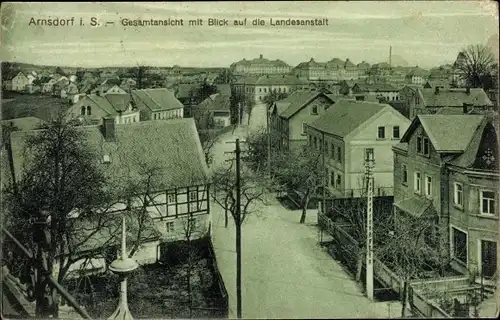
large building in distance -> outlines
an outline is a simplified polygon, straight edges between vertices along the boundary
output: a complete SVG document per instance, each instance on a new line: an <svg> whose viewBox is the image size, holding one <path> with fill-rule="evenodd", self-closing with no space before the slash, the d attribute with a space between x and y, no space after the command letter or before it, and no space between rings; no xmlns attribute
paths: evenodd
<svg viewBox="0 0 500 320"><path fill-rule="evenodd" d="M307 62L303 62L299 64L292 70L293 74L297 75L300 79L310 81L332 81L353 80L357 80L364 72L367 68L361 68L350 61L349 59L343 60L336 58L326 62L316 62L313 57Z"/></svg>
<svg viewBox="0 0 500 320"><path fill-rule="evenodd" d="M264 58L262 53L259 58L248 60L244 59L234 63L230 65L230 70L235 74L250 74L255 75L278 74L285 74L290 72L291 67L283 61L278 59L276 60L271 60Z"/></svg>

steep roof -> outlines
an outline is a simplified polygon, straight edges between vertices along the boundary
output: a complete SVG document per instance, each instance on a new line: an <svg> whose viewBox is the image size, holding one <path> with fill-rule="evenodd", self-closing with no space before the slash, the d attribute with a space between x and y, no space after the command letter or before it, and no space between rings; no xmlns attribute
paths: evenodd
<svg viewBox="0 0 500 320"><path fill-rule="evenodd" d="M23 131L36 129L42 125L45 121L39 118L30 116L31 117L13 118L15 119L4 120L0 120L0 125L9 127L12 126L16 127L19 130Z"/></svg>
<svg viewBox="0 0 500 320"><path fill-rule="evenodd" d="M112 162L102 164L105 168L105 173L111 177L134 180L142 176L141 172L145 166L152 166L158 169L156 186L160 189L164 190L177 187L185 187L197 184L204 184L210 176L193 118L186 118L182 119L175 119L139 122L128 124L115 124L115 141L106 141L103 136L101 126L87 126L78 128L85 137L88 144L101 159L107 154ZM31 131L16 131L12 133L12 148L16 175L20 175L25 161L24 142L28 135L35 135L39 130Z"/></svg>
<svg viewBox="0 0 500 320"><path fill-rule="evenodd" d="M470 89L470 94L466 94L466 89L439 89L439 92L436 93L435 89L429 88L420 89L425 107L435 107L462 106L464 103L471 104L474 106L492 106L492 102L482 88L474 88Z"/></svg>
<svg viewBox="0 0 500 320"><path fill-rule="evenodd" d="M180 101L176 99L173 92L165 88L159 88L157 89L150 89L132 90L131 93L135 103L139 109L143 108L147 108L153 111L159 111L176 109L180 109L184 107Z"/></svg>
<svg viewBox="0 0 500 320"><path fill-rule="evenodd" d="M323 113L321 117L314 121L309 126L318 130L341 137L345 137L346 136L385 108L393 108L388 105L384 104L370 102L347 100L340 100Z"/></svg>
<svg viewBox="0 0 500 320"><path fill-rule="evenodd" d="M418 115L412 122L409 128L402 137L401 142L408 142L411 135L416 128L421 124L430 139L432 144L437 152L461 152L465 151L471 140L475 132L485 117L482 115L438 115Z"/></svg>
<svg viewBox="0 0 500 320"><path fill-rule="evenodd" d="M499 137L498 133L499 125L499 119L497 114L486 116L478 127L464 153L450 161L451 164L467 168L475 167L475 164L484 169L484 165L486 162L486 168L491 169L498 170L498 161L497 157L498 153ZM489 148L492 152L494 157L493 164L488 164L484 158L479 155L481 164L477 162L478 153L482 149L484 151Z"/></svg>
<svg viewBox="0 0 500 320"><path fill-rule="evenodd" d="M177 97L181 99L190 97L191 92L197 88L198 86L199 85L191 84L179 84L176 91L177 93Z"/></svg>
<svg viewBox="0 0 500 320"><path fill-rule="evenodd" d="M259 77L257 81L256 80L255 85L294 85L305 84L306 82L293 75L265 75L260 77Z"/></svg>
<svg viewBox="0 0 500 320"><path fill-rule="evenodd" d="M212 95L208 97L199 104L197 105L196 110L211 111L229 111L231 103L230 102L230 97L226 95L223 95L219 93Z"/></svg>
<svg viewBox="0 0 500 320"><path fill-rule="evenodd" d="M321 96L325 98L331 102L333 102L327 95L319 91L303 90L299 90L294 92L281 101L282 103L279 105L284 106L286 102L288 104L286 108L281 107L282 111L279 114L280 117L287 119L291 118L295 114L312 101ZM280 108L277 103L278 111Z"/></svg>
<svg viewBox="0 0 500 320"><path fill-rule="evenodd" d="M393 85L388 83L372 84L360 83L356 83L356 84L362 92L394 92L399 90L394 86Z"/></svg>

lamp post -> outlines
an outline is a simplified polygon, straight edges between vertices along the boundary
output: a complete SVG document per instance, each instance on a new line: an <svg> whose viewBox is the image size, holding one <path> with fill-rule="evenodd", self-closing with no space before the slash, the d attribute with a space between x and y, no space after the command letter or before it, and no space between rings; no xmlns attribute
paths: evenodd
<svg viewBox="0 0 500 320"><path fill-rule="evenodd" d="M373 232L373 177L372 170L374 167L375 162L374 159L374 153L372 148L370 148L365 150L365 176L367 183L367 213L366 228L367 232L366 237L366 289L367 295L370 300L373 300Z"/></svg>
<svg viewBox="0 0 500 320"><path fill-rule="evenodd" d="M118 306L114 313L107 320L113 320L117 319L124 320L134 320L129 309L127 299L127 274L131 272L136 269L138 265L135 260L127 257L126 246L126 228L125 215L123 215L122 220L122 234L121 253L121 257L113 261L109 268L112 272L119 275L121 280L120 297Z"/></svg>

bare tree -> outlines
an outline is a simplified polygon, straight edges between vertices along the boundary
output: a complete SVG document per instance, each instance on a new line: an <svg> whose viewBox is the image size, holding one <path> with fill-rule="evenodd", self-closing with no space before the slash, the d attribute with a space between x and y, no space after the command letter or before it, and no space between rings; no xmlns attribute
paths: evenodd
<svg viewBox="0 0 500 320"><path fill-rule="evenodd" d="M316 196L323 185L323 175L322 154L314 150L304 149L297 152L293 152L286 156L286 160L282 162L282 166L278 169L276 174L275 183L286 191L299 197L299 205L302 212L300 219L300 223L304 223L308 206L311 199Z"/></svg>
<svg viewBox="0 0 500 320"><path fill-rule="evenodd" d="M137 220L130 229L135 230L136 234L131 256L137 251L141 242L147 219L147 199L154 190L159 168L155 167L143 167L139 169L140 178L135 180L126 178L118 181L112 178L117 175L104 171L100 161L101 157L87 139L86 132L78 127L79 121L67 121L65 113L60 113L56 118L42 126L41 130L26 136L24 143L24 160L20 175L13 173L5 191L5 205L10 210L5 224L19 240L31 248L32 252L40 252L48 274L57 274L57 281L62 283L71 267L79 260L83 271L88 263L94 259L106 257L107 248L117 248L120 227L115 212L122 211L123 202L129 203L133 196L143 194L143 206L130 211ZM57 292L51 287L53 313L57 315ZM36 288L40 293L48 290L46 281L44 287ZM44 230L40 228L40 224L45 225Z"/></svg>
<svg viewBox="0 0 500 320"><path fill-rule="evenodd" d="M57 118L43 126L36 134L27 136L25 140L24 166L18 179L15 175L6 190L5 203L10 209L9 226L20 240L30 246L33 252L41 252L47 273L52 274L56 271L58 275L58 281L62 281L70 266L81 258L81 249L99 230L109 227L109 217L105 214L113 207L116 194L105 188L106 178L98 163L96 156L86 142L84 133L77 129L72 122L66 122L62 113ZM47 234L37 232L36 222L47 225ZM57 301L57 291L51 289L53 301ZM37 291L47 291L46 281ZM57 303L52 303L56 306L52 313L57 314ZM46 312L42 306L39 312Z"/></svg>
<svg viewBox="0 0 500 320"><path fill-rule="evenodd" d="M494 69L495 59L493 53L489 47L480 44L478 45L470 45L460 52L454 64L454 66L460 74L461 79L465 82L466 86L474 88L478 88L491 89L484 86L488 83L492 82Z"/></svg>
<svg viewBox="0 0 500 320"><path fill-rule="evenodd" d="M213 200L225 210L225 225L227 228L228 222L228 213L235 217L237 213L236 206L236 195L237 191L235 178L236 174L234 166L232 163L228 166L222 166L215 169L213 176L213 180L212 184L214 188ZM265 191L266 181L262 179L259 175L255 174L245 167L243 167L241 171L241 185L240 189L241 199L241 224L245 220L246 216L252 212L256 203L258 202L262 202Z"/></svg>
<svg viewBox="0 0 500 320"><path fill-rule="evenodd" d="M244 159L245 163L247 163L250 168L256 172L260 173L267 169L268 164L266 163L268 156L272 157L271 158L271 168L278 168L282 164L281 162L283 159L283 155L280 153L268 148L267 144L272 141L276 141L278 137L278 133L268 133L266 129L261 129L254 133L249 134L246 139L247 150ZM269 151L271 153L269 156Z"/></svg>
<svg viewBox="0 0 500 320"><path fill-rule="evenodd" d="M424 217L416 218L402 215L398 215L393 224L385 223L394 231L385 236L386 241L381 246L377 253L377 257L382 260L385 264L399 276L403 282L403 291L401 295L402 310L401 317L405 317L408 298L408 287L411 280L425 277L427 272L431 271L436 269L436 263L441 263L443 256L436 248L435 241L440 241L432 236L436 230L435 220Z"/></svg>
<svg viewBox="0 0 500 320"><path fill-rule="evenodd" d="M367 205L366 192L362 192L360 198L342 199L338 199L330 208L332 216L332 220L338 223L342 223L349 226L348 232L356 241L356 247L347 249L350 252L357 253L356 262L356 280L360 282L363 263L366 253L366 219ZM373 207L373 218L376 222L373 229L374 239L376 242L387 237L389 231L388 227L388 223L392 218L392 202L388 201L375 200ZM378 247L376 243L374 247L376 251Z"/></svg>
<svg viewBox="0 0 500 320"><path fill-rule="evenodd" d="M195 247L192 240L194 235L199 232L195 217L191 213L188 218L184 220L183 225L183 235L185 242L183 246L183 250L185 255L186 285L188 298L189 318L192 318L193 304L193 286L192 281L193 273L195 269L196 265L200 260L200 254L199 250Z"/></svg>

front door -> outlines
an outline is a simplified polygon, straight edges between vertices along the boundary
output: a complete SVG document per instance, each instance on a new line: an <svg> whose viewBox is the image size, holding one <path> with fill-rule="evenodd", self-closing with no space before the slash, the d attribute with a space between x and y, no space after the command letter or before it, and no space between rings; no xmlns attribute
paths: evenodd
<svg viewBox="0 0 500 320"><path fill-rule="evenodd" d="M485 278L492 278L496 271L497 261L497 246L496 242L484 240L481 240L481 255L482 273Z"/></svg>

